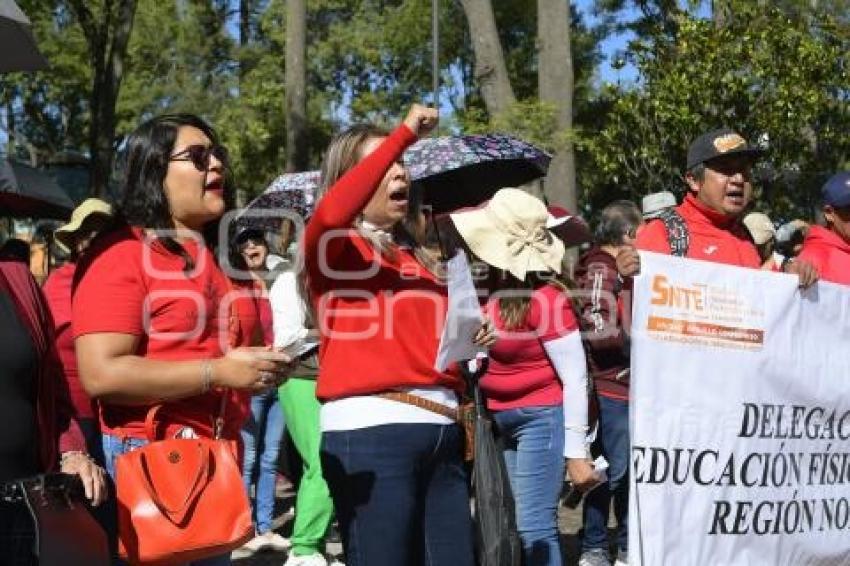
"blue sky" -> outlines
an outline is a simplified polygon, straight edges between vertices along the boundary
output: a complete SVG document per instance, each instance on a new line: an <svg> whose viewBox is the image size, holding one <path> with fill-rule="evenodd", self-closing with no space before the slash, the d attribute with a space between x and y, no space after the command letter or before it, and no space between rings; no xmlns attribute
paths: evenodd
<svg viewBox="0 0 850 566"><path fill-rule="evenodd" d="M619 70L612 68L612 63L617 53L625 50L634 35L630 32L609 35L600 46L604 59L601 63L597 73L600 81L614 83L619 82L624 83L633 82L637 76L636 70L633 66L629 65ZM595 0L574 0L575 6L582 15L586 26L591 27L599 20L592 15ZM616 21L625 22L635 19L638 14L637 10L630 6L619 13ZM711 0L699 0L699 5L696 11L698 16L705 18L710 16ZM690 3L686 0L680 0L679 4L684 7Z"/></svg>

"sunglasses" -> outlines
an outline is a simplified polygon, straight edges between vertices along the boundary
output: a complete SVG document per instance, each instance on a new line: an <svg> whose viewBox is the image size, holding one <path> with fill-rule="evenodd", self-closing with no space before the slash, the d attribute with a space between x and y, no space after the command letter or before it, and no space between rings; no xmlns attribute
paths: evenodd
<svg viewBox="0 0 850 566"><path fill-rule="evenodd" d="M229 160L228 153L225 147L221 145L209 145L196 144L188 146L170 157L169 161L190 161L198 171L205 171L209 168L210 158L212 155L221 163L223 167L227 167Z"/></svg>

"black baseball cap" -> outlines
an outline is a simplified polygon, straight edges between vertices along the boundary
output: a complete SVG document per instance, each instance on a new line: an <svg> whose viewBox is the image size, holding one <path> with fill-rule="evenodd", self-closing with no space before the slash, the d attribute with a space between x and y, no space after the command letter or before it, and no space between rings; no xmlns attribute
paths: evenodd
<svg viewBox="0 0 850 566"><path fill-rule="evenodd" d="M831 206L835 208L842 208L850 206L850 172L839 172L831 177L823 186L821 191L822 195L823 204Z"/></svg>
<svg viewBox="0 0 850 566"><path fill-rule="evenodd" d="M703 134L693 140L688 149L686 169L690 169L699 164L713 159L730 155L749 155L754 159L762 154L761 150L748 144L745 138L730 128L721 128Z"/></svg>

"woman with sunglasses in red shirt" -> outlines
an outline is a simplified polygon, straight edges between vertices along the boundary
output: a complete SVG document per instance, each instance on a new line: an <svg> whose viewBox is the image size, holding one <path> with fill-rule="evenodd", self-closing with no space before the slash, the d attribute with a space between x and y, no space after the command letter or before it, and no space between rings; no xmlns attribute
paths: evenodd
<svg viewBox="0 0 850 566"><path fill-rule="evenodd" d="M116 457L148 443L144 422L151 406L161 405L156 417L159 437L211 437L220 406L225 406L222 438L238 441L246 412L246 395L279 386L290 368L287 355L249 344L260 344L255 303L234 290L214 255L221 216L232 206L232 192L228 180L227 155L214 130L197 116L182 114L156 117L142 125L129 137L120 215L127 223L95 242L77 272L72 309L72 323L81 380L89 395L98 400L107 471L114 477ZM229 553L200 561L204 564L228 564Z"/></svg>

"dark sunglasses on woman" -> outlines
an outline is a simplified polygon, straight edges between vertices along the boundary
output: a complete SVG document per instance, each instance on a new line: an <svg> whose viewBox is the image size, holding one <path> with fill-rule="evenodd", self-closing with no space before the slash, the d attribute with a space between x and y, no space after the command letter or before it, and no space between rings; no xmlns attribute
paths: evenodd
<svg viewBox="0 0 850 566"><path fill-rule="evenodd" d="M194 144L188 146L184 149L172 155L169 161L190 161L198 171L205 171L209 168L210 156L214 156L225 168L228 164L228 153L225 147L221 145L212 145Z"/></svg>

